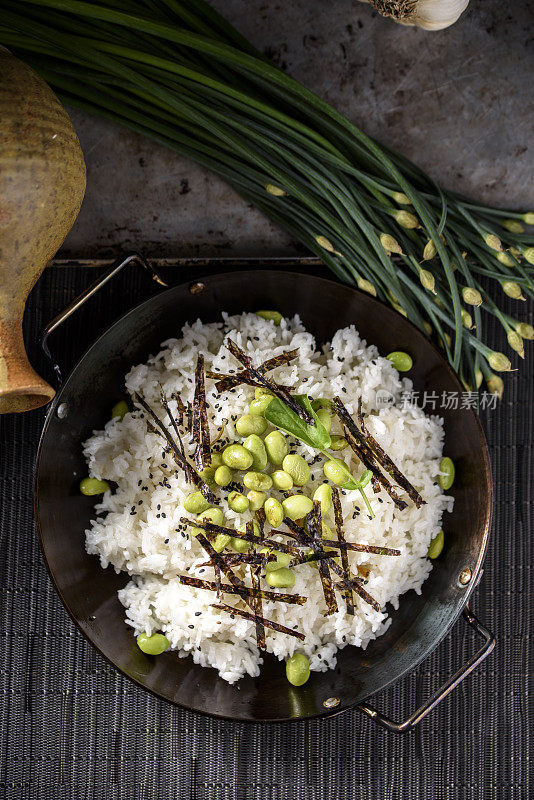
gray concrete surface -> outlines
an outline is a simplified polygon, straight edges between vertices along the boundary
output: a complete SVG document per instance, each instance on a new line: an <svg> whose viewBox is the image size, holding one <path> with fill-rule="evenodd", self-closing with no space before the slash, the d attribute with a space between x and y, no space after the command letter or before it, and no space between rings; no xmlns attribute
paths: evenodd
<svg viewBox="0 0 534 800"><path fill-rule="evenodd" d="M214 4L252 41L292 75L325 98L365 130L418 162L443 185L493 204L534 209L534 3L529 1L475 0L454 27L435 33L399 26L355 0L214 0ZM214 176L180 156L116 126L75 110L71 113L84 150L88 168L88 189L80 215L60 254L69 257L108 256L123 248L136 247L153 256L198 255L275 255L296 253L296 245Z"/></svg>

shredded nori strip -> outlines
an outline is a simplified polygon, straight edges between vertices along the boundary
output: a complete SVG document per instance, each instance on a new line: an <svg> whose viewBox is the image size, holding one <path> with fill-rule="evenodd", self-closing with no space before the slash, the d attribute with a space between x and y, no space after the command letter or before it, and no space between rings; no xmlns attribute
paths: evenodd
<svg viewBox="0 0 534 800"><path fill-rule="evenodd" d="M358 403L358 420L364 437L369 447L379 462L385 470L408 494L418 509L426 503L421 496L410 482L401 472L388 455L370 433L366 429L363 416L361 398Z"/></svg>
<svg viewBox="0 0 534 800"><path fill-rule="evenodd" d="M302 527L288 517L284 517L283 522L290 530L295 538L302 544L311 544L311 540ZM284 532L277 530L271 531L271 535L274 533L283 533L286 535L291 535Z"/></svg>
<svg viewBox="0 0 534 800"><path fill-rule="evenodd" d="M381 606L363 587L360 582L355 580L345 581L343 579L335 584L337 588L343 589L350 588L354 591L377 612L381 612Z"/></svg>
<svg viewBox="0 0 534 800"><path fill-rule="evenodd" d="M219 604L213 604L213 607L227 612L231 614L235 614L251 621L256 622L259 620L264 626L281 633L293 636L303 641L305 640L305 636L299 632L281 625L280 624L262 617L260 618L255 614L221 603Z"/></svg>
<svg viewBox="0 0 534 800"><path fill-rule="evenodd" d="M301 554L292 560L289 565L290 568L301 564L310 563L331 558L338 557L338 552L330 550L327 551L313 552L305 554Z"/></svg>
<svg viewBox="0 0 534 800"><path fill-rule="evenodd" d="M314 426L315 422L314 418L294 399L287 389L280 386L270 379L266 377L253 366L252 361L248 355L237 345L230 339L225 340L225 346L246 369L247 376L257 382L256 385L264 387L268 389L302 419L309 425Z"/></svg>
<svg viewBox="0 0 534 800"><path fill-rule="evenodd" d="M384 488L391 498L396 506L400 510L407 508L408 504L399 497L395 488L380 470L380 467L376 461L373 453L366 449L362 449L349 433L347 428L343 427L344 434L351 448L360 459L366 468L371 470L374 473L371 481L375 494L380 491L380 485Z"/></svg>
<svg viewBox="0 0 534 800"><path fill-rule="evenodd" d="M247 369L236 375L225 375L211 371L206 372L206 377L218 380L215 386L216 392L225 392L246 381L242 380L248 377ZM269 359L256 368L258 373L263 374L284 364L288 363L292 360L297 357L299 353L298 349L294 349Z"/></svg>
<svg viewBox="0 0 534 800"><path fill-rule="evenodd" d="M337 541L320 537L316 540L321 544L340 549L342 553L348 550L386 556L401 556L401 551L396 549L353 543L344 541Z"/></svg>
<svg viewBox="0 0 534 800"><path fill-rule="evenodd" d="M264 539L261 543L261 545L272 549L281 552L290 554L296 557L300 556L300 551L294 546L287 544L283 542L278 542L271 539ZM280 533L278 530L276 533Z"/></svg>
<svg viewBox="0 0 534 800"><path fill-rule="evenodd" d="M253 612L257 617L255 626L256 632L257 645L259 650L266 650L265 628L261 621L263 613L262 599L260 593L260 581L259 574L260 568L249 564L249 568L251 579L252 590L256 590L253 595L251 605ZM252 521L246 522L246 530L247 534L254 535L254 526Z"/></svg>
<svg viewBox="0 0 534 800"><path fill-rule="evenodd" d="M350 578L348 582L353 590L357 592L360 597L372 606L376 610L380 610L379 604L362 588L360 579L356 578ZM318 566L324 563L337 575L342 579L340 583L335 585L341 588L347 588L344 583L345 579L344 572L341 567L333 558L322 558L318 560ZM309 537L306 541L306 532L295 523L285 517L284 522L285 524L292 527L295 531L300 531L302 537L305 543L312 545L312 541ZM335 540L325 540L330 545L335 547Z"/></svg>
<svg viewBox="0 0 534 800"><path fill-rule="evenodd" d="M215 588L217 596L217 599L220 599L221 589L222 589L221 578L221 574L220 567L216 564L213 565L215 576Z"/></svg>
<svg viewBox="0 0 534 800"><path fill-rule="evenodd" d="M179 521L191 527L196 527L204 530L208 537L213 537L220 533L229 535L234 538L246 541L251 543L258 544L259 540L256 535L237 531L232 528L230 528L216 524L208 520L195 520L183 517L181 517Z"/></svg>
<svg viewBox="0 0 534 800"><path fill-rule="evenodd" d="M284 602L290 604L303 605L308 599L300 595L274 592L264 590L254 587L240 586L236 586L232 584L221 584L220 589L222 593L235 594L245 597L257 598L258 597L268 600ZM216 591L218 585L214 582L187 575L179 575L179 581L183 584L212 591Z"/></svg>
<svg viewBox="0 0 534 800"><path fill-rule="evenodd" d="M237 587L244 587L245 585L243 581L235 574L226 562L225 558L214 549L210 541L203 534L199 533L196 538L197 540L209 555L213 565L219 567L230 583Z"/></svg>
<svg viewBox="0 0 534 800"><path fill-rule="evenodd" d="M162 388L160 387L160 396L161 402L166 412L170 422L176 435L180 451L185 462L186 458L185 453L181 436L178 427L178 425L170 409L169 405Z"/></svg>
<svg viewBox="0 0 534 800"><path fill-rule="evenodd" d="M343 519L339 491L335 486L332 493L332 497L336 530L338 537L340 543L345 543L343 528ZM355 611L352 592L352 588L346 587L344 593L347 613L353 616ZM341 562L344 575L346 581L350 579L350 575L347 551L345 548L341 548Z"/></svg>
<svg viewBox="0 0 534 800"><path fill-rule="evenodd" d="M144 399L137 394L134 394L134 400L139 403L156 424L155 431L166 439L173 454L175 459L184 472L187 480L198 486L203 495L209 502L213 503L215 498L209 487L181 454L179 447L174 440L163 423ZM147 419L147 425L151 423Z"/></svg>
<svg viewBox="0 0 534 800"><path fill-rule="evenodd" d="M318 569L321 580L324 596L327 607L327 615L337 613L338 609L334 588L329 568L329 561L325 560L318 560ZM311 535L308 539L308 541L314 551L319 552L323 549L318 540L321 530L321 509L320 502L314 500L314 507L305 518Z"/></svg>
<svg viewBox="0 0 534 800"><path fill-rule="evenodd" d="M181 398L178 393L174 393L170 396L176 401L178 412L178 424L187 427L185 418L186 416L186 408Z"/></svg>
<svg viewBox="0 0 534 800"><path fill-rule="evenodd" d="M407 503L399 498L394 488L389 481L382 473L379 465L374 454L366 443L365 439L346 409L339 397L335 397L333 401L335 410L343 426L344 434L351 448L362 462L366 468L372 471L373 475L372 483L374 491L377 492L377 483L380 483L388 493L397 507L401 510L407 507Z"/></svg>
<svg viewBox="0 0 534 800"><path fill-rule="evenodd" d="M269 561L276 561L277 557L273 554L247 553L235 553L229 554L225 553L224 557L225 561L228 566L238 566L242 564L254 564L262 566ZM197 565L200 567L214 566L210 560Z"/></svg>
<svg viewBox="0 0 534 800"><path fill-rule="evenodd" d="M204 367L204 356L199 352L195 372L195 390L193 403L192 424L191 434L193 439L197 444L194 456L195 462L199 470L206 468L211 462L211 456L209 426L207 416L207 404L205 390Z"/></svg>

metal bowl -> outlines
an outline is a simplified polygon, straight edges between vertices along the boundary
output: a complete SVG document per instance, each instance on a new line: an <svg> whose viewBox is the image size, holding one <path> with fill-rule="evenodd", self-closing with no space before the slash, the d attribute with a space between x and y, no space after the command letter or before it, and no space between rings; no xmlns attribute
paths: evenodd
<svg viewBox="0 0 534 800"><path fill-rule="evenodd" d="M35 482L35 511L41 546L52 581L65 607L84 636L114 668L157 696L188 709L221 718L243 721L286 721L334 714L360 704L361 710L393 730L405 730L417 722L493 648L493 637L468 612L467 619L484 638L483 647L408 720L397 724L378 714L363 701L411 671L437 646L463 610L478 579L487 544L492 506L492 485L487 447L481 426L474 410L438 408L445 421L445 453L455 461L454 511L445 517L446 545L418 596L412 591L403 596L388 631L363 650L350 646L338 652L336 669L312 674L308 683L297 689L287 683L282 663L267 654L259 678L245 677L233 686L220 679L214 669L202 668L170 651L156 658L144 655L136 645L131 629L124 624L124 612L116 593L130 578L101 568L98 559L84 552L84 532L93 513L93 500L78 493L79 480L86 472L81 443L108 420L110 406L124 395L123 377L132 364L143 362L158 349L162 341L177 335L186 320L217 321L224 309L232 314L259 308L278 308L285 316L298 313L319 344L329 339L338 328L351 324L384 355L393 350L407 350L415 360L410 375L418 392L463 392L461 384L440 352L410 322L374 298L336 282L295 273L258 270L211 275L194 283L171 287L137 306L108 329L81 358L49 407L38 452Z"/></svg>

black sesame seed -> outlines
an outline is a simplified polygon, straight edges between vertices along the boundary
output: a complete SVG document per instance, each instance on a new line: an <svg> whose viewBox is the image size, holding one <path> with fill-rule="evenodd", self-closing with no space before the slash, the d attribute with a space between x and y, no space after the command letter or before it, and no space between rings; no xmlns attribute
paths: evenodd
<svg viewBox="0 0 534 800"><path fill-rule="evenodd" d="M168 538L164 540L164 543L167 544L169 543L169 538Z"/></svg>
<svg viewBox="0 0 534 800"><path fill-rule="evenodd" d="M189 625L188 626L189 629L194 629L194 625L191 624Z"/></svg>
<svg viewBox="0 0 534 800"><path fill-rule="evenodd" d="M196 611L198 612L194 612L196 613L194 614L196 617L201 615L203 613L200 611Z"/></svg>

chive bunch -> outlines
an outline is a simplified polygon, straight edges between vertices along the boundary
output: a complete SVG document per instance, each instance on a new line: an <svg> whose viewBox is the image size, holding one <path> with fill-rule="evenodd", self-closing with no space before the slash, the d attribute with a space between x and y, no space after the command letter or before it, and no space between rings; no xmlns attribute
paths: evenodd
<svg viewBox="0 0 534 800"><path fill-rule="evenodd" d="M0 41L39 72L65 103L98 113L177 150L223 177L233 188L317 254L340 279L386 301L439 342L467 388L476 389L485 377L490 390L502 394L502 379L493 373L512 369L507 354L492 351L483 341L483 311L495 315L504 329L509 347L524 358L524 339L534 339L534 327L500 311L497 299L501 292L519 301L534 296L534 235L525 233L524 224L534 225L534 213L513 213L483 206L441 189L413 163L367 136L341 114L267 60L222 17L201 0L102 0L96 4L79 0L1 0ZM485 291L495 281L498 292Z"/></svg>

